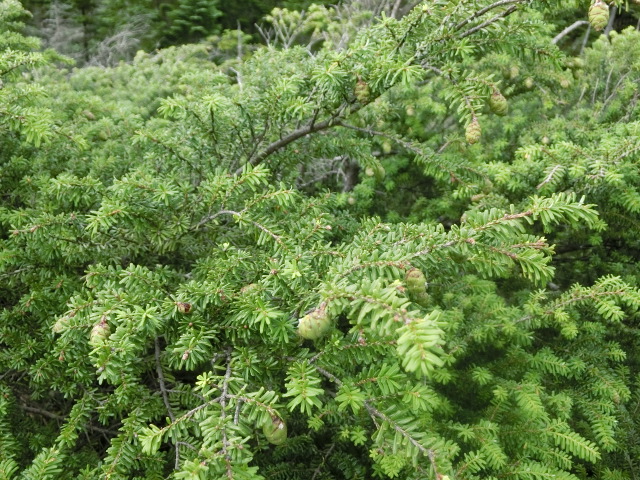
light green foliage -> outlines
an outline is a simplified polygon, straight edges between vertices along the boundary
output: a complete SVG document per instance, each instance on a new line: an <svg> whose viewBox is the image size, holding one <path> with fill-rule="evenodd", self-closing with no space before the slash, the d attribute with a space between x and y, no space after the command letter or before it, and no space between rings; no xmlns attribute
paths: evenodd
<svg viewBox="0 0 640 480"><path fill-rule="evenodd" d="M19 4L3 1L0 26L13 47L0 50L0 65L15 65L0 92L2 194L0 216L0 479L355 479L359 478L460 479L509 478L513 480L611 478L635 474L638 449L638 276L629 259L638 250L626 221L637 222L638 77L638 33L630 30L599 40L586 52L583 73L565 90L550 87L566 76L566 59L550 42L551 27L544 19L558 5L424 2L402 15L388 7L381 16L362 8L350 21L338 9L312 8L308 14L275 9L268 21L291 36L221 65L210 62L206 46L171 47L112 68L56 69L34 50L38 44L16 33ZM489 97L499 89L510 102L507 116L488 115ZM482 122L482 140L471 146L464 142L464 126L474 118ZM321 335L299 335L300 318L323 320ZM589 247L593 268L566 254ZM535 78L535 89L523 85L525 72ZM16 117L6 114L10 108L32 113ZM367 82L366 100L357 82ZM628 243L609 252L613 241Z"/></svg>
<svg viewBox="0 0 640 480"><path fill-rule="evenodd" d="M3 0L0 4L0 30L2 34L0 41L0 50L2 54L0 58L0 132L4 136L20 134L29 143L38 146L53 135L51 125L52 119L49 110L44 108L39 100L43 98L46 91L44 87L27 81L20 76L23 72L45 64L51 56L44 53L33 51L39 48L40 44L36 38L23 36L18 32L23 26L22 21L27 15L17 0Z"/></svg>

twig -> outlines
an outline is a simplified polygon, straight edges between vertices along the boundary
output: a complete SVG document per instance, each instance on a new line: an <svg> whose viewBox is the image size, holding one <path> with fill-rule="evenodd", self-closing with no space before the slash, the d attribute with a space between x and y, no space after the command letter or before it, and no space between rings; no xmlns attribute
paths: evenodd
<svg viewBox="0 0 640 480"><path fill-rule="evenodd" d="M617 11L617 5L616 7L615 5L611 7L609 19L608 23L603 33L604 35L608 36L612 29L613 29L613 25L616 17Z"/></svg>
<svg viewBox="0 0 640 480"><path fill-rule="evenodd" d="M214 214L206 217L199 222L194 228L195 229L205 224L219 216L225 214L241 217L243 212L238 212L230 210L222 210ZM261 230L269 235L277 242L283 246L283 243L281 237L270 230L266 227L252 220L248 219L247 221L252 224L257 228Z"/></svg>
<svg viewBox="0 0 640 480"><path fill-rule="evenodd" d="M325 465L327 457L329 457L334 449L335 449L336 444L332 443L326 454L323 456L322 461L319 466L318 466L314 472L313 477L312 475L311 480L315 480L317 476L321 471L322 467Z"/></svg>
<svg viewBox="0 0 640 480"><path fill-rule="evenodd" d="M610 101L618 94L619 90L619 88L618 88L631 72L629 70L628 72L621 76L616 85L611 91L611 94L607 97L602 106L602 110L606 107L609 102Z"/></svg>
<svg viewBox="0 0 640 480"><path fill-rule="evenodd" d="M364 405L376 424L375 419L376 417L386 422L397 432L409 440L409 442L428 458L438 479L439 477L435 460L435 453L432 449L428 449L419 442L413 438L409 432L404 429L385 414L371 405L370 401L365 401ZM333 382L340 387L344 384L342 381L334 375L323 368L316 365L315 367L319 373L330 379Z"/></svg>
<svg viewBox="0 0 640 480"><path fill-rule="evenodd" d="M28 412L38 414L43 416L49 418L62 421L66 421L67 419L65 416L59 415L40 408L34 407L29 406L25 404L20 404L20 408ZM116 431L102 428L91 425L87 425L87 429L101 433L115 436L119 433Z"/></svg>
<svg viewBox="0 0 640 480"><path fill-rule="evenodd" d="M589 25L589 22L585 20L578 20L563 30L557 35L552 39L552 44L556 44L563 38L571 32L577 28L584 25Z"/></svg>
<svg viewBox="0 0 640 480"><path fill-rule="evenodd" d="M220 400L221 410L220 416L223 421L226 417L226 407L228 396L228 387L232 372L231 367L231 353L228 349L226 353L226 361L227 365L225 375L223 380L223 384L221 398ZM225 427L222 428L223 442L223 446L222 450L225 460L227 477L232 480L233 476L231 468L231 457L228 451L230 446Z"/></svg>
<svg viewBox="0 0 640 480"><path fill-rule="evenodd" d="M234 425L238 425L239 421L239 416L242 404L242 399L238 399L237 403L236 404L236 408L234 416Z"/></svg>
<svg viewBox="0 0 640 480"><path fill-rule="evenodd" d="M169 417L172 423L175 421L175 416L172 410L169 400L160 359L160 347L158 337L156 337L154 341L155 353L156 370L158 377L158 381L160 388L162 397ZM176 442L175 449L175 458L174 469L178 471L179 467L180 445Z"/></svg>
<svg viewBox="0 0 640 480"><path fill-rule="evenodd" d="M176 442L177 445L183 445L197 452L199 449L191 444L187 442L181 441Z"/></svg>
<svg viewBox="0 0 640 480"><path fill-rule="evenodd" d="M454 27L454 32L460 29L469 23L476 18L481 16L491 10L500 6L509 4L514 3L521 3L523 0L501 0L481 9L471 15L471 16L459 23Z"/></svg>
<svg viewBox="0 0 640 480"><path fill-rule="evenodd" d="M562 165L555 165L548 175L541 183L536 186L536 190L541 188L545 185L550 182L557 171L558 169L562 167Z"/></svg>
<svg viewBox="0 0 640 480"><path fill-rule="evenodd" d="M160 361L160 349L158 337L156 337L154 342L155 346L156 371L158 375L158 380L160 388L164 403L168 413L168 415L172 422L176 421L175 420L175 416L173 412L169 401L165 382L161 364Z"/></svg>
<svg viewBox="0 0 640 480"><path fill-rule="evenodd" d="M431 70L437 74L441 76L452 83L456 88L458 88L466 104L474 119L476 119L475 111L469 99L460 86L458 81L450 75L446 73L440 69L434 66L426 64L422 64L423 68Z"/></svg>
<svg viewBox="0 0 640 480"><path fill-rule="evenodd" d="M478 31L499 20L506 17L512 13L517 9L517 5L514 5L509 8L503 12L480 24L468 30L457 38L462 39Z"/></svg>
<svg viewBox="0 0 640 480"><path fill-rule="evenodd" d="M579 56L582 56L583 53L589 38L591 29L591 25L589 24L585 33L585 35L582 42L581 48L579 54Z"/></svg>

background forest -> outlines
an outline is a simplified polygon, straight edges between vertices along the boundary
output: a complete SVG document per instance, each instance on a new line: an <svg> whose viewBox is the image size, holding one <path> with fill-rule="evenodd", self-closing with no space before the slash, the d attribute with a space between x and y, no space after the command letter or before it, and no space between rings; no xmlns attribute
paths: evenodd
<svg viewBox="0 0 640 480"><path fill-rule="evenodd" d="M475 0L346 0L342 2L82 0L66 2L0 0L0 480L96 479L283 480L375 479L448 480L640 480L640 6L637 1Z"/></svg>

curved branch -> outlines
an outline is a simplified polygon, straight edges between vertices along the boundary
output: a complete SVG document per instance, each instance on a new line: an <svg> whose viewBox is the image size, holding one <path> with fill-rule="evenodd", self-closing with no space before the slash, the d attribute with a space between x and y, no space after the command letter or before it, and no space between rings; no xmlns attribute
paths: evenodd
<svg viewBox="0 0 640 480"><path fill-rule="evenodd" d="M454 27L454 32L460 29L475 19L481 16L491 10L500 6L515 3L523 3L523 0L500 0L479 10L466 19L459 23Z"/></svg>
<svg viewBox="0 0 640 480"><path fill-rule="evenodd" d="M518 5L514 5L509 8L503 12L480 24L468 30L458 37L460 39L464 38L478 31L499 20L508 16L517 10Z"/></svg>
<svg viewBox="0 0 640 480"><path fill-rule="evenodd" d="M55 420L66 421L67 417L57 414L48 411L40 408L34 407L29 406L25 404L19 404L19 407L23 410L27 412L36 414ZM112 430L99 427L89 424L85 426L89 429L89 430L109 435L117 436L119 432Z"/></svg>
<svg viewBox="0 0 640 480"><path fill-rule="evenodd" d="M552 44L556 44L563 38L578 27L589 24L589 22L585 20L579 20L567 27L552 39Z"/></svg>
<svg viewBox="0 0 640 480"><path fill-rule="evenodd" d="M348 104L343 104L331 117L318 123L315 123L315 118L311 120L308 124L293 131L268 145L266 148L248 160L248 164L255 166L260 163L269 156L293 142L310 134L325 130L335 126L343 115ZM348 109L349 114L354 113L364 106L357 104ZM241 167L235 171L236 176L241 173L244 167Z"/></svg>

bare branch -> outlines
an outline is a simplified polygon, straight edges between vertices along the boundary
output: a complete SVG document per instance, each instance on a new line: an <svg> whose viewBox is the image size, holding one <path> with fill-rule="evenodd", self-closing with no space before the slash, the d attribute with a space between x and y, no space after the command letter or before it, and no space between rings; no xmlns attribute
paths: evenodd
<svg viewBox="0 0 640 480"><path fill-rule="evenodd" d="M480 24L468 30L458 37L461 39L471 35L476 32L501 19L506 17L517 10L518 5L514 5L509 8L503 12Z"/></svg>
<svg viewBox="0 0 640 480"><path fill-rule="evenodd" d="M603 33L604 35L608 36L611 31L613 30L613 26L616 18L617 12L617 6L613 5L610 10L610 14L608 23Z"/></svg>
<svg viewBox="0 0 640 480"><path fill-rule="evenodd" d="M322 469L322 468L326 463L326 458L330 456L334 449L336 445L335 443L332 443L326 454L323 456L322 461L318 466L314 472L313 477L312 475L311 480L315 480L316 478L320 473Z"/></svg>
<svg viewBox="0 0 640 480"><path fill-rule="evenodd" d="M310 123L293 131L270 144L263 150L250 159L248 163L252 165L257 165L270 155L285 147L291 143L310 134L325 130L335 126L346 108L344 103L331 117L321 122L317 123L312 119ZM349 113L353 113L361 108L361 105L355 105L349 109ZM237 175L242 172L242 166L234 173Z"/></svg>
<svg viewBox="0 0 640 480"><path fill-rule="evenodd" d="M454 27L454 32L460 29L475 19L483 15L489 11L500 6L509 4L518 3L522 3L524 0L499 0L499 1L485 7L472 14L471 16L459 23Z"/></svg>
<svg viewBox="0 0 640 480"><path fill-rule="evenodd" d="M169 401L163 372L160 359L160 346L158 337L156 337L154 341L155 353L156 370L158 377L158 381L160 388L162 397L169 417L172 423L175 422L176 418L174 414ZM175 456L174 469L179 470L180 448L179 443L176 443L175 448Z"/></svg>
<svg viewBox="0 0 640 480"><path fill-rule="evenodd" d="M554 37L552 41L553 44L556 44L563 38L578 27L589 24L589 22L585 20L579 20L567 27Z"/></svg>
<svg viewBox="0 0 640 480"><path fill-rule="evenodd" d="M156 371L158 376L158 380L161 392L165 406L167 410L168 415L172 422L176 421L175 420L175 415L174 415L169 401L165 382L162 368L160 360L160 349L158 337L156 337L154 342L155 350Z"/></svg>
<svg viewBox="0 0 640 480"><path fill-rule="evenodd" d="M220 416L223 421L226 417L226 408L228 396L228 387L232 372L231 367L231 353L229 349L226 353L226 372L223 380L222 393L220 398L221 412ZM223 445L222 450L225 460L227 477L232 480L233 474L231 468L231 457L228 450L229 450L230 444L227 436L226 429L223 425L222 430L222 441Z"/></svg>
<svg viewBox="0 0 640 480"><path fill-rule="evenodd" d="M48 411L40 408L34 407L29 406L25 404L19 404L20 408L24 411L37 414L55 420L66 421L67 417L57 414ZM118 435L118 432L113 430L103 428L91 425L87 425L87 429L94 431L105 434L114 436Z"/></svg>
<svg viewBox="0 0 640 480"><path fill-rule="evenodd" d="M395 0L395 2L391 11L390 17L395 18L397 18L398 11L403 0Z"/></svg>

